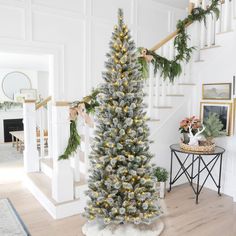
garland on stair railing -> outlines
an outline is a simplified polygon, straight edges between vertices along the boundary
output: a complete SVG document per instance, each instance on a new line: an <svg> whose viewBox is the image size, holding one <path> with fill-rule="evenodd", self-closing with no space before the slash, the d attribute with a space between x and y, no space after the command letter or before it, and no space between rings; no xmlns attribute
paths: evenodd
<svg viewBox="0 0 236 236"><path fill-rule="evenodd" d="M95 109L99 104L97 100L97 96L99 93L99 89L97 89L92 91L91 95L85 97L80 101L75 101L71 103L70 112L70 135L67 146L64 152L61 156L59 156L58 160L65 160L69 159L71 155L73 155L76 151L81 142L81 138L77 130L77 120L78 116L81 116L84 120L87 125L92 126L93 126L93 122L89 114L95 113Z"/></svg>
<svg viewBox="0 0 236 236"><path fill-rule="evenodd" d="M189 62L193 51L195 47L188 47L189 36L186 31L186 25L190 24L196 21L200 22L203 21L206 23L206 19L207 15L211 14L211 15L215 14L218 20L220 12L219 12L218 6L222 0L212 0L211 4L205 11L203 8L199 7L194 8L191 13L183 20L179 20L176 27L178 33L174 40L174 47L178 53L173 60L170 60L157 54L153 51L143 48L139 48L138 52L140 55L138 59L143 77L145 79L147 79L149 75L149 63L152 63L154 67L154 76L159 69L161 76L165 79L169 78L170 82L173 82L175 78L181 74L182 70L181 63L184 62ZM78 115L82 116L88 125L93 125L89 114L94 112L96 107L100 105L97 100L97 96L99 93L99 89L97 89L92 91L91 95L85 97L80 101L76 101L71 104L70 113L70 135L67 146L65 151L59 158L59 160L67 160L77 149L80 144L81 138L77 131L77 127L76 123Z"/></svg>
<svg viewBox="0 0 236 236"><path fill-rule="evenodd" d="M143 78L147 79L149 75L149 63L152 63L154 70L154 74L155 76L158 70L165 81L165 79L169 78L170 82L174 82L172 81L181 74L182 70L181 63L184 62L188 63L195 48L193 47L188 47L189 36L186 31L186 26L196 21L200 22L204 21L206 26L206 20L208 15L215 15L218 20L220 12L218 6L222 0L212 0L211 5L208 6L206 10L201 7L194 8L190 14L183 20L179 20L176 26L178 33L174 40L174 47L177 52L177 54L172 61L168 59L159 55L153 51L143 48L139 48L138 51L140 55L139 57L140 69L143 75Z"/></svg>

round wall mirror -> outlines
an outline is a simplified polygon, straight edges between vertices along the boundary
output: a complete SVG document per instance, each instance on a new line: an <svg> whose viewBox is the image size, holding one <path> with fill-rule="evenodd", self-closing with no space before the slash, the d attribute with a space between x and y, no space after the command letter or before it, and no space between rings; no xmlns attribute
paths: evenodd
<svg viewBox="0 0 236 236"><path fill-rule="evenodd" d="M21 89L31 89L31 82L29 77L25 74L21 72L14 71L9 73L3 78L2 85L2 89L5 96L12 100L14 100L14 94L19 93Z"/></svg>

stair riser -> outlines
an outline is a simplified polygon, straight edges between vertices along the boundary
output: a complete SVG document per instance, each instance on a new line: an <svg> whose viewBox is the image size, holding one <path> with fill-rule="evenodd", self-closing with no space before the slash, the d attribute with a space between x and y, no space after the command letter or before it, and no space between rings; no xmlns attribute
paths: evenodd
<svg viewBox="0 0 236 236"><path fill-rule="evenodd" d="M41 162L41 170L44 174L50 178L52 178L53 172L52 168L45 164L46 163Z"/></svg>

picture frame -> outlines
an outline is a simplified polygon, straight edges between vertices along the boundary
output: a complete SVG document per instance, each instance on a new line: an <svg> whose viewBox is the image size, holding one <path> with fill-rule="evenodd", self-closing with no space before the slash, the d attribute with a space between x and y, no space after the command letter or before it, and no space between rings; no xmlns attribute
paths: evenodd
<svg viewBox="0 0 236 236"><path fill-rule="evenodd" d="M236 98L234 98L233 107L233 134L235 134L236 130Z"/></svg>
<svg viewBox="0 0 236 236"><path fill-rule="evenodd" d="M22 94L25 98L27 100L38 100L37 90L35 89L20 89L20 94Z"/></svg>
<svg viewBox="0 0 236 236"><path fill-rule="evenodd" d="M200 118L203 123L204 123L204 120L206 120L210 112L218 114L220 119L223 124L222 135L227 135L227 136L231 135L231 131L232 109L232 103L227 103L209 102L201 102L200 105Z"/></svg>
<svg viewBox="0 0 236 236"><path fill-rule="evenodd" d="M203 84L202 87L202 100L231 100L232 96L232 83L210 83L208 84Z"/></svg>

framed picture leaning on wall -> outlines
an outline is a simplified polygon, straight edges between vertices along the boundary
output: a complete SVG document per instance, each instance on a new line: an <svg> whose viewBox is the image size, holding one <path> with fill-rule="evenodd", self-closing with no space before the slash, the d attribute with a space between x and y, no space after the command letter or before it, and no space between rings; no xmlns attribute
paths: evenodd
<svg viewBox="0 0 236 236"><path fill-rule="evenodd" d="M213 83L211 84L203 84L202 87L202 99L205 100L231 100L232 88L232 84L230 83Z"/></svg>
<svg viewBox="0 0 236 236"><path fill-rule="evenodd" d="M210 113L214 113L218 114L220 120L223 124L222 133L222 135L230 135L231 133L231 128L232 110L232 103L226 103L208 102L201 102L201 107L200 114L201 120L204 124L204 119L205 121L208 117Z"/></svg>

